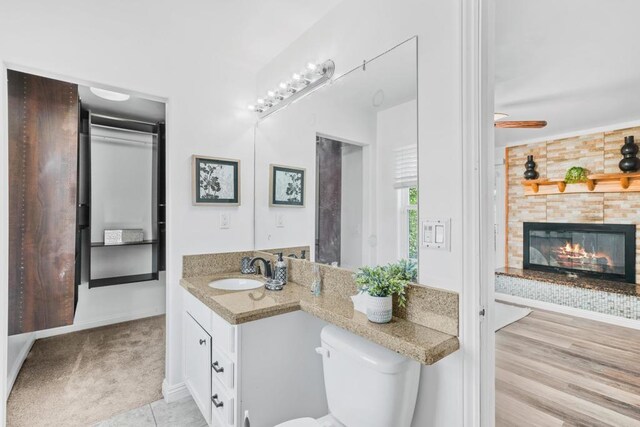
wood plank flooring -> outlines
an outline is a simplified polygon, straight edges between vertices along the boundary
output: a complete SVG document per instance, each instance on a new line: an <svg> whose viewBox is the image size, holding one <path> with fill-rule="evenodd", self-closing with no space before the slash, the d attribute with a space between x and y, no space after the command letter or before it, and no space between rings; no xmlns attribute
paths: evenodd
<svg viewBox="0 0 640 427"><path fill-rule="evenodd" d="M535 309L530 315L496 332L496 426L599 426L625 427L640 426L640 331Z"/></svg>

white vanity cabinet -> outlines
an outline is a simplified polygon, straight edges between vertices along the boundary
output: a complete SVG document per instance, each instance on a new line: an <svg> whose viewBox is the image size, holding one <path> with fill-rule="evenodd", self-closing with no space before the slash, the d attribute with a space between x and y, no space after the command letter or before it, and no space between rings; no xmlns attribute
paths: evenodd
<svg viewBox="0 0 640 427"><path fill-rule="evenodd" d="M186 311L183 318L184 325L184 347L185 365L184 367L185 383L191 394L194 400L209 423L211 416L211 383L208 379L207 373L211 362L211 337L203 327Z"/></svg>
<svg viewBox="0 0 640 427"><path fill-rule="evenodd" d="M328 413L322 370L322 358L314 351L320 344L320 331L326 323L306 313L299 311L274 316L237 325L230 324L185 290L184 295L185 310L184 359L185 383L210 426L219 427L245 427L245 417L249 419L251 427L269 427L297 417L320 417ZM208 338L208 344L200 345L200 340ZM203 356L204 351L210 352Z"/></svg>

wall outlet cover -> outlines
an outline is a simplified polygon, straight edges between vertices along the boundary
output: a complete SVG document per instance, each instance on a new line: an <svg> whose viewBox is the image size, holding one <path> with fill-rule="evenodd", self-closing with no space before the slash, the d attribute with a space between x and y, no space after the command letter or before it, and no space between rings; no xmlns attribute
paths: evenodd
<svg viewBox="0 0 640 427"><path fill-rule="evenodd" d="M230 227L230 214L227 212L223 212L221 213L220 214L220 229L229 229Z"/></svg>
<svg viewBox="0 0 640 427"><path fill-rule="evenodd" d="M277 213L276 216L276 227L280 228L284 228L285 224L284 226L285 221L284 218L284 214L280 213Z"/></svg>
<svg viewBox="0 0 640 427"><path fill-rule="evenodd" d="M450 219L434 219L430 220L422 221L422 246L433 249L450 250Z"/></svg>

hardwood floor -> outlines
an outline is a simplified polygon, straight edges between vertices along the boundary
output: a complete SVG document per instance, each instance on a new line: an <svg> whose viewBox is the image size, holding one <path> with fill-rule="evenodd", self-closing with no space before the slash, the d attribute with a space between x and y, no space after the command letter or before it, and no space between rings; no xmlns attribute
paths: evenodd
<svg viewBox="0 0 640 427"><path fill-rule="evenodd" d="M496 425L500 427L511 426L613 426L617 427L640 426L640 331L545 311L534 310L530 315L496 332Z"/></svg>

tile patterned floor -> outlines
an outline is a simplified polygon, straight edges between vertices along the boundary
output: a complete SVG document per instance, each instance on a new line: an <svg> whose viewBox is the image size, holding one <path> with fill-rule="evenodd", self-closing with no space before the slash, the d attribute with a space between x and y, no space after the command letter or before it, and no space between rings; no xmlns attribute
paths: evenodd
<svg viewBox="0 0 640 427"><path fill-rule="evenodd" d="M200 412L199 409L191 397L187 397L178 401L168 404L162 399L135 409L115 416L109 419L96 424L92 427L207 427L207 423Z"/></svg>

